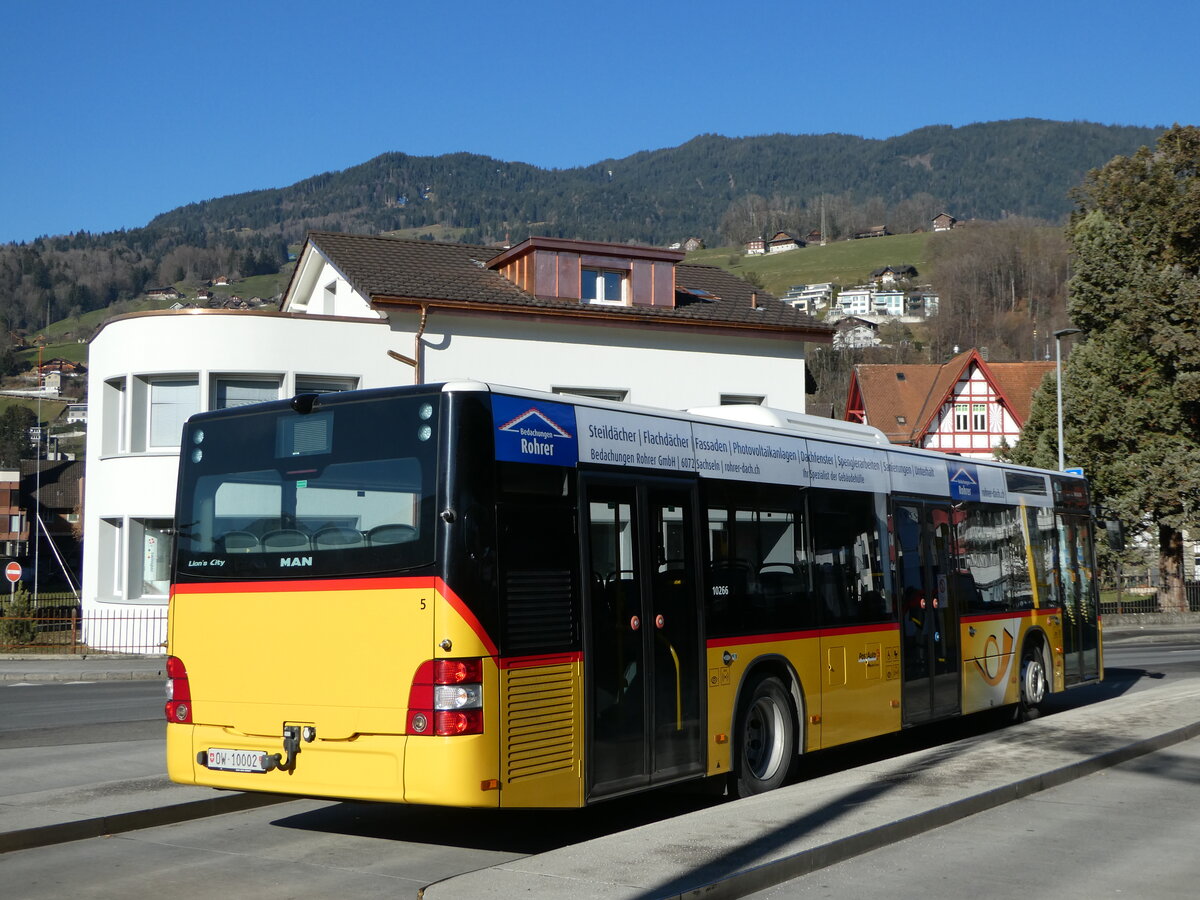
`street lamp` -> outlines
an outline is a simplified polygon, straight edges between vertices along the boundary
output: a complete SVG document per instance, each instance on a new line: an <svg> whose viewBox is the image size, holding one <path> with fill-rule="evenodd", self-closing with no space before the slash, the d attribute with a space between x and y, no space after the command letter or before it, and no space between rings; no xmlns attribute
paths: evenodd
<svg viewBox="0 0 1200 900"><path fill-rule="evenodd" d="M1058 456L1058 471L1062 472L1065 466L1064 455L1063 403L1062 388L1061 341L1063 337L1081 333L1081 329L1073 328L1068 328L1054 331L1056 345L1056 377L1057 399L1057 434Z"/></svg>

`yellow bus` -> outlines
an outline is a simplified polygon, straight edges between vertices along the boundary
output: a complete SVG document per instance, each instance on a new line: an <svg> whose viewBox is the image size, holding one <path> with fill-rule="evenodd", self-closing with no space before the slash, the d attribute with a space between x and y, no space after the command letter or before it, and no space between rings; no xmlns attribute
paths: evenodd
<svg viewBox="0 0 1200 900"><path fill-rule="evenodd" d="M740 796L777 788L805 753L964 714L1005 707L1028 714L1050 693L1102 677L1092 518L1083 478L893 446L874 428L750 406L676 412L471 382L318 395L201 414L185 426L180 470L168 650L167 765L173 781L228 789L465 807L574 807L687 779L722 778Z"/></svg>

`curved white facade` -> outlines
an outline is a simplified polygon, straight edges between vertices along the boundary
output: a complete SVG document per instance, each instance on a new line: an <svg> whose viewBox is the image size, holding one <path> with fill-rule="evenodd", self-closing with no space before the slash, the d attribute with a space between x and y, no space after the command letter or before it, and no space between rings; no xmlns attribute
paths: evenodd
<svg viewBox="0 0 1200 900"><path fill-rule="evenodd" d="M162 653L166 621L134 634L119 623L99 632L101 618L137 615L166 607L168 560L178 466L180 429L187 416L198 411L291 396L299 392L414 383L414 368L396 357L419 358L424 383L471 379L541 390L608 396L643 405L679 409L740 401L804 411L804 344L747 330L745 336L709 329L602 326L534 315L482 315L443 309L429 310L423 324L415 309L393 309L387 318L360 298L340 297L344 283L326 288L325 303L288 313L195 310L136 314L109 321L93 340L89 360L89 415L85 489L83 599L88 645Z"/></svg>

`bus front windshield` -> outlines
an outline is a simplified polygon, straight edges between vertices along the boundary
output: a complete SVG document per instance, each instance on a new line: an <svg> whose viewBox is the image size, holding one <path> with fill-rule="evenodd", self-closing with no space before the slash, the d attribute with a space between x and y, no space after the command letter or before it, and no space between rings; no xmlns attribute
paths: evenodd
<svg viewBox="0 0 1200 900"><path fill-rule="evenodd" d="M279 405L193 419L185 430L177 514L176 579L182 581L217 579L282 579L379 574L429 565L434 559L434 518L439 398L428 396L393 396L347 400L331 397L305 415Z"/></svg>

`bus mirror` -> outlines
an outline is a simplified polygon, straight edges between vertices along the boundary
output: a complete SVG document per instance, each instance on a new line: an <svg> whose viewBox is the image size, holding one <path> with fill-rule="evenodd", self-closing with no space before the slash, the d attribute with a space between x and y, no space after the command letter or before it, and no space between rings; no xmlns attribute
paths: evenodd
<svg viewBox="0 0 1200 900"><path fill-rule="evenodd" d="M1110 519L1104 522L1108 547L1114 551L1123 551L1125 548L1125 538L1123 526L1120 520Z"/></svg>

